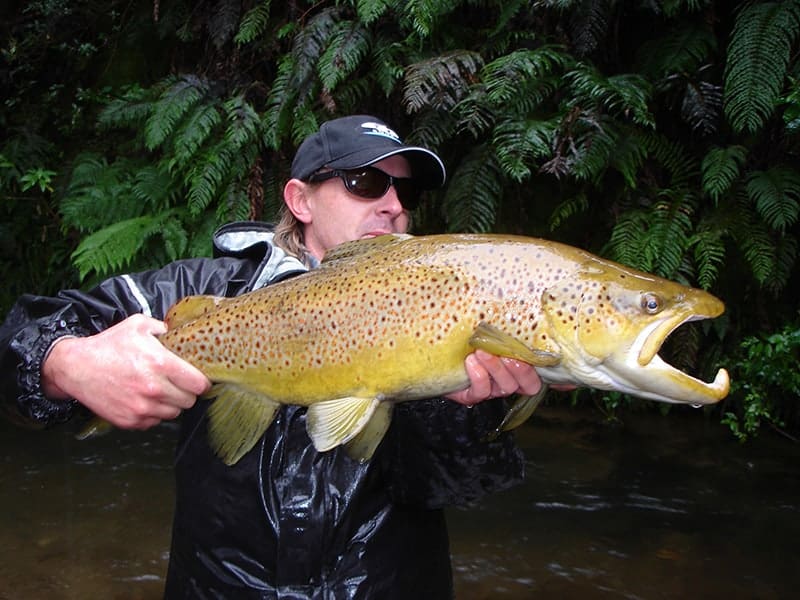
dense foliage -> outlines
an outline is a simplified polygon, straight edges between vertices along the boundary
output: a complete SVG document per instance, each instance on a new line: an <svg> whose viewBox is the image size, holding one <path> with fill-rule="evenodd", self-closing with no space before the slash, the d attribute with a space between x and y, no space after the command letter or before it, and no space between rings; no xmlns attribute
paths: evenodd
<svg viewBox="0 0 800 600"><path fill-rule="evenodd" d="M139 1L44 0L9 3L2 11L0 184L3 190L3 221L0 227L4 309L22 291L50 292L66 285L86 285L115 271L150 267L178 257L208 253L210 232L224 220L274 217L295 144L327 118L359 111L387 118L408 140L437 149L449 167L449 185L415 215L417 231L511 231L563 240L659 275L709 289L728 303L726 316L700 328L681 330L672 361L707 377L721 363L739 364L741 340L797 330L798 216L800 209L800 0L728 2L717 0L511 0L351 0L277 3L266 0ZM771 422L795 429L800 421L796 392L762 402ZM737 432L744 431L753 396L741 386L720 411ZM764 370L775 358L762 354Z"/></svg>

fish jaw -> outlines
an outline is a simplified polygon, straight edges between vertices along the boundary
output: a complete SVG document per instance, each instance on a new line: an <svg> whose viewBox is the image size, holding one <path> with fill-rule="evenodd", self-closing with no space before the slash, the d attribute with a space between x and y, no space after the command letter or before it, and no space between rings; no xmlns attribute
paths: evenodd
<svg viewBox="0 0 800 600"><path fill-rule="evenodd" d="M704 382L666 363L658 354L669 335L687 322L718 317L724 310L724 304L711 294L607 261L596 259L584 264L578 275L546 291L543 304L553 335L563 355L562 366L551 371L552 382L571 382L662 402L701 405L716 403L728 394L730 386L728 372L721 368L712 383Z"/></svg>

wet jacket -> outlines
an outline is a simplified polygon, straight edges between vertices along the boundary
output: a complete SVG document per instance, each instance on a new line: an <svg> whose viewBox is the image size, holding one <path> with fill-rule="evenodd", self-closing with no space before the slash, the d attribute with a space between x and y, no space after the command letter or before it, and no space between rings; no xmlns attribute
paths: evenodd
<svg viewBox="0 0 800 600"><path fill-rule="evenodd" d="M201 400L182 416L175 462L176 502L165 598L307 598L339 600L346 598L451 598L453 592L447 532L442 507L468 503L521 480L523 459L507 435L490 444L480 439L502 419L502 401L489 401L470 409L440 398L396 405L391 427L372 460L360 465L339 449L318 454L305 431L305 408L285 405L258 444L234 466L226 466L213 454L207 442L205 412L208 404ZM272 245L269 225L249 222L226 225L214 235L215 258L182 260L157 270L112 278L89 292L64 291L53 297L23 296L11 310L0 332L0 411L17 422L46 426L70 419L78 405L73 401L50 401L41 393L40 367L52 342L63 335L92 335L138 312L161 319L170 305L183 296L195 294L234 296L304 271L304 265Z"/></svg>

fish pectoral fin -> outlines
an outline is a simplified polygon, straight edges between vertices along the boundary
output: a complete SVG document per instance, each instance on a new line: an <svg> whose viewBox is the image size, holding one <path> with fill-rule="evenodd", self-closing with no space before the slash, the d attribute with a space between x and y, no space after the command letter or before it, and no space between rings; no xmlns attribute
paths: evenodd
<svg viewBox="0 0 800 600"><path fill-rule="evenodd" d="M114 426L108 421L94 415L88 422L84 424L78 432L74 434L75 439L81 441L105 435L114 429Z"/></svg>
<svg viewBox="0 0 800 600"><path fill-rule="evenodd" d="M345 446L347 454L355 460L362 463L370 460L384 436L390 425L393 408L392 402L379 402L367 424L362 428L360 432L351 439Z"/></svg>
<svg viewBox="0 0 800 600"><path fill-rule="evenodd" d="M208 295L199 295L197 296L188 296L178 301L169 308L164 319L168 329L172 329L188 323L196 319L205 314L217 309L226 298Z"/></svg>
<svg viewBox="0 0 800 600"><path fill-rule="evenodd" d="M233 384L215 384L206 396L216 396L208 410L208 429L209 443L212 449L225 464L232 465L254 447L274 418L279 408L280 404L260 394Z"/></svg>
<svg viewBox="0 0 800 600"><path fill-rule="evenodd" d="M503 432L517 428L531 416L546 394L548 389L545 384L536 395L523 395L518 397L507 412L499 426L493 431L486 436L487 441L493 441Z"/></svg>
<svg viewBox="0 0 800 600"><path fill-rule="evenodd" d="M493 355L512 358L532 365L536 367L548 367L557 365L561 359L560 355L550 352L530 348L516 338L485 322L479 323L469 341L470 345L477 349L481 349Z"/></svg>
<svg viewBox="0 0 800 600"><path fill-rule="evenodd" d="M318 451L323 452L350 441L368 424L380 402L380 398L345 397L315 403L309 406L306 417L306 425L307 431Z"/></svg>

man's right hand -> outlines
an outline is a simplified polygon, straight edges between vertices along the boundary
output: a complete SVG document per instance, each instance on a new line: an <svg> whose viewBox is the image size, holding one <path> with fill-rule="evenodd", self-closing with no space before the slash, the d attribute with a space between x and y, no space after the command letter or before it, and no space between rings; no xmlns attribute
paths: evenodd
<svg viewBox="0 0 800 600"><path fill-rule="evenodd" d="M93 336L78 338L64 338L56 342L42 367L42 385L46 396L52 399L73 398L116 427L127 429L146 429L164 420L174 419L184 410L193 406L198 396L210 389L211 383L202 372L167 349L158 341L157 336L166 332L166 326L162 321L141 315L133 315L114 326Z"/></svg>

